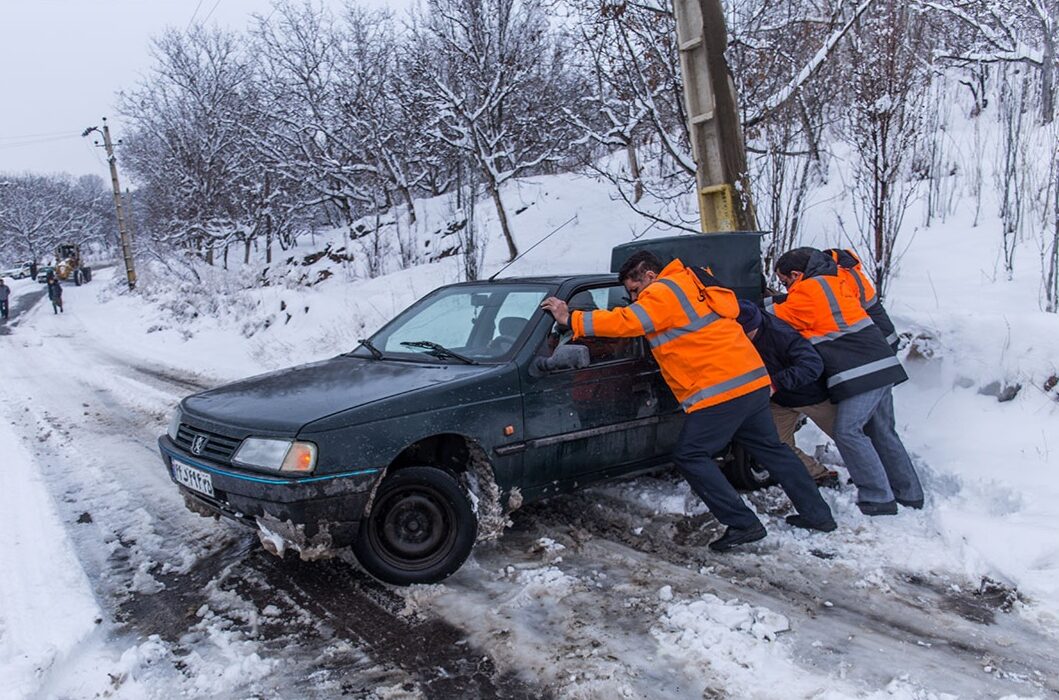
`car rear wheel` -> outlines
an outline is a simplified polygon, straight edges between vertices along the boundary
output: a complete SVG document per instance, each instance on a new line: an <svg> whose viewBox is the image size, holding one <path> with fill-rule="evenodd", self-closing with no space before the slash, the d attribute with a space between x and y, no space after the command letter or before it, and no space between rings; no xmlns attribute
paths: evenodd
<svg viewBox="0 0 1059 700"><path fill-rule="evenodd" d="M469 555L477 535L477 519L467 495L454 477L446 471L431 467L409 467L390 474L379 487L370 513L362 521L354 547L357 559L368 573L385 582L398 585L437 582L454 573Z"/></svg>
<svg viewBox="0 0 1059 700"><path fill-rule="evenodd" d="M761 466L739 445L733 445L722 465L722 470L725 476L734 487L741 490L755 490L771 486L774 482L770 474Z"/></svg>

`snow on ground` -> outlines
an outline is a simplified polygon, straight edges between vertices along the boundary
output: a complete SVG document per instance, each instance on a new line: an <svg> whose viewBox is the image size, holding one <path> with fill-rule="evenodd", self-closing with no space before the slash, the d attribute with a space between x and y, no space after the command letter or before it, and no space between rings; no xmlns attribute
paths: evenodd
<svg viewBox="0 0 1059 700"><path fill-rule="evenodd" d="M41 475L33 469L33 460L5 420L0 422L0 444L6 446L3 473L5 505L0 510L0 532L4 532L3 560L0 564L0 695L14 697L30 695L38 688L39 679L55 666L62 666L77 646L93 633L101 613Z"/></svg>
<svg viewBox="0 0 1059 700"><path fill-rule="evenodd" d="M943 697L946 690L922 667L903 675L896 666L855 674L856 665L869 666L873 637L846 653L827 637L859 621L819 622L842 603L842 582L867 597L905 595L894 572L937 579L954 594L973 595L984 577L1018 589L1020 599L1011 601L1013 613L1053 639L1059 629L1059 453L1059 395L1046 384L1056 373L1059 319L1038 310L1032 251L1024 250L1015 282L995 278L998 224L987 216L973 229L965 211L914 235L890 294L887 307L910 341L902 353L913 380L895 390L899 428L921 471L929 495L926 510L870 520L858 512L852 487L826 492L840 529L826 537L785 527L777 490L753 498L771 534L759 548L712 563L702 547L703 566L661 565L634 545L639 537L671 537L679 522L703 518L704 507L678 479L649 477L596 487L582 498L607 503L624 527L629 548L569 537L523 542L513 532L498 549L481 550L450 582L407 592L409 609L451 620L500 662L571 697L681 697L717 694L740 697ZM307 270L330 269L330 277L311 288L294 285L304 266L272 271L270 287L248 288L257 270L205 271L202 284L178 291L170 282L142 274L144 296L126 294L116 270L100 270L91 286L67 290L65 315L55 316L41 303L0 340L36 354L56 368L84 360L110 374L92 380L155 421L143 433L161 432L175 390L131 384L121 367L176 368L206 385L343 352L432 288L461 279L458 256L367 280L351 264L320 261ZM97 666L126 679L119 692L149 694L173 677L152 668L175 653L169 642L153 638L122 639L96 601L52 504L56 491L20 442L16 403L2 407L0 443L15 445L4 467L20 506L0 514L13 545L0 550L0 678L14 680L12 697L27 696L48 682L56 694L89 695L106 686ZM645 229L600 183L574 175L521 180L504 192L522 250L573 217L568 226L514 265L504 275L605 271L612 245L626 242ZM178 684L189 695L223 694L266 677L276 664L226 616L200 609L196 639ZM158 589L158 571L184 573L206 554L194 546L170 551L151 512L113 516L117 528L137 533L140 595ZM754 566L816 588L815 613L807 618L802 603L767 599L752 582ZM809 216L822 244L842 243L833 224L836 193L824 188ZM452 207L441 198L419 203L420 225L428 237L443 229ZM495 235L486 250L486 271L499 270L507 248ZM336 231L315 242L355 252L358 246ZM798 435L809 452L826 441L810 427ZM159 467L156 499L177 499ZM29 394L34 380L7 373L5 377ZM39 289L26 281L12 285L16 297ZM315 249L305 242L289 253L299 260ZM1011 401L996 396L1015 384L1021 388ZM46 670L67 663L68 671L55 679ZM73 649L85 647L84 658L65 661ZM485 226L493 224L487 206L478 208ZM204 520L196 534L220 526ZM153 445L131 459L142 462ZM667 235L656 226L646 236Z"/></svg>

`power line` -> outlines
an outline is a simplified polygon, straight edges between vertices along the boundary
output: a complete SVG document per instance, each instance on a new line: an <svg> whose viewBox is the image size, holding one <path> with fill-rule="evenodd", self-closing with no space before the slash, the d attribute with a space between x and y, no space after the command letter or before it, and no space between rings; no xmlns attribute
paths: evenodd
<svg viewBox="0 0 1059 700"><path fill-rule="evenodd" d="M78 135L65 135L67 136L62 136L29 140L21 142L0 144L0 150L3 150L20 147L48 143L75 138L78 138Z"/></svg>
<svg viewBox="0 0 1059 700"><path fill-rule="evenodd" d="M212 8L205 18L203 19L202 24L205 25L219 5L222 0L216 0Z"/></svg>
<svg viewBox="0 0 1059 700"><path fill-rule="evenodd" d="M69 131L64 130L64 131L16 135L0 135L0 141L7 140L16 140L36 138L59 136L69 134Z"/></svg>
<svg viewBox="0 0 1059 700"><path fill-rule="evenodd" d="M185 34L189 31L200 8L204 0L198 0L197 4L194 11L188 21L187 25L185 29Z"/></svg>

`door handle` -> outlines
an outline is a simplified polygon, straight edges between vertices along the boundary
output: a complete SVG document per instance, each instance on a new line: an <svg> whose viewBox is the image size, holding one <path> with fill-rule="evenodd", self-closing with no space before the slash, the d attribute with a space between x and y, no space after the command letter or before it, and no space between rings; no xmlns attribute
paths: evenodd
<svg viewBox="0 0 1059 700"><path fill-rule="evenodd" d="M649 407L654 406L656 402L656 398L653 393L651 382L640 382L632 385L632 390L634 394L638 394L642 393L648 395L644 401L645 405Z"/></svg>

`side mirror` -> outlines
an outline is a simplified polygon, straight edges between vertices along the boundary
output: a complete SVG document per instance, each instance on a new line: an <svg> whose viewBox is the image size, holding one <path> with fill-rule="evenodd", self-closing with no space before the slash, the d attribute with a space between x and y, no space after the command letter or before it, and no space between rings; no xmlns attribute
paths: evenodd
<svg viewBox="0 0 1059 700"><path fill-rule="evenodd" d="M558 346L550 357L541 357L536 359L534 366L536 370L542 373L585 368L590 365L590 354L588 348L582 345L572 344Z"/></svg>

